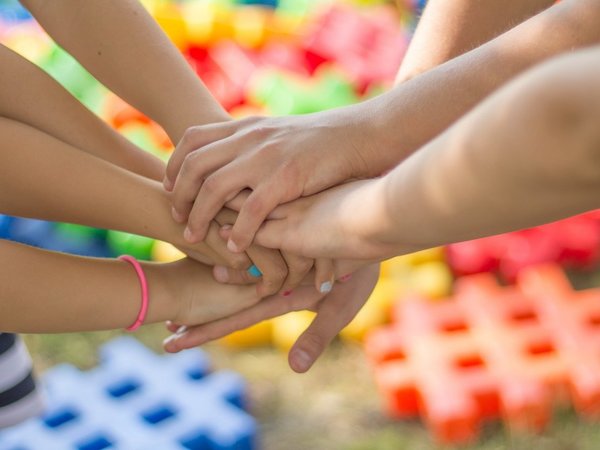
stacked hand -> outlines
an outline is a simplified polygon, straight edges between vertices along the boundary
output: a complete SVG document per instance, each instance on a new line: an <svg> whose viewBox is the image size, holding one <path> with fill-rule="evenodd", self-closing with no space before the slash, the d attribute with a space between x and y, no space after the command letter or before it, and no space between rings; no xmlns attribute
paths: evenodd
<svg viewBox="0 0 600 450"><path fill-rule="evenodd" d="M368 297L377 279L378 266L365 267L370 261L348 263L332 261L331 257L352 259L352 246L344 245L344 216L357 215L356 206L339 204L336 191L362 188L366 182L357 182L326 190L349 179L372 175L364 160L370 148L347 115L321 113L307 116L284 118L251 118L188 129L169 162L163 186L172 193L172 214L175 221L185 225L184 237L190 247L206 239L214 239L215 223L221 225L218 235L232 255L246 255L265 275L258 281L258 296L264 297L278 292L284 296L272 295L226 318L189 328L180 328L181 323L169 324L169 330L177 333L166 341L165 348L172 352L198 345L267 319L292 311L308 309L318 312L316 318L290 352L290 366L299 373L308 370L327 345L355 315ZM223 283L244 285L257 282L240 264L216 264L213 270L214 278ZM330 226L335 219L341 226ZM266 273L277 274L269 280Z"/></svg>

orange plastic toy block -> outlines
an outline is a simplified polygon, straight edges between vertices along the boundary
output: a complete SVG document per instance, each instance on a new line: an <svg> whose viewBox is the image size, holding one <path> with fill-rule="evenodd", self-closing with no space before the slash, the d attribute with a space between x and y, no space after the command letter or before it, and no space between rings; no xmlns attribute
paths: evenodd
<svg viewBox="0 0 600 450"><path fill-rule="evenodd" d="M490 273L461 278L458 282L454 297L446 301L433 303L417 298L400 302L395 307L392 325L372 332L366 340L366 350L373 364L377 383L386 401L388 414L400 418L421 416L437 441L448 443L465 443L476 439L482 422L500 417L512 429L539 431L549 422L554 401L570 401L580 415L592 418L600 417L600 289L574 291L559 266L545 265L526 269L521 272L516 286L500 287Z"/></svg>

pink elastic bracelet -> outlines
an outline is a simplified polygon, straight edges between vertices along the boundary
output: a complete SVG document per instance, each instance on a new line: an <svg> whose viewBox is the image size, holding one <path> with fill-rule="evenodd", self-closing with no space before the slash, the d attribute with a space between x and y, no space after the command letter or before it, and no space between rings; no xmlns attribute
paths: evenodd
<svg viewBox="0 0 600 450"><path fill-rule="evenodd" d="M149 302L148 287L147 280L144 272L139 262L133 257L129 255L121 255L117 259L130 263L134 268L138 277L141 286L142 294L142 302L140 310L136 319L134 323L130 326L125 329L128 331L134 331L142 325L146 317Z"/></svg>

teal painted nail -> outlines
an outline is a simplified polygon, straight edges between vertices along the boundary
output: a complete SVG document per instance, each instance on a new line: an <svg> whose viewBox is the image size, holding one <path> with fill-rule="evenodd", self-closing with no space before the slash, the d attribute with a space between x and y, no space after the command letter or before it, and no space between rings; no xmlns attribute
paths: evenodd
<svg viewBox="0 0 600 450"><path fill-rule="evenodd" d="M247 268L247 273L253 277L255 277L257 278L262 276L262 272L260 271L256 265L252 265L248 270Z"/></svg>

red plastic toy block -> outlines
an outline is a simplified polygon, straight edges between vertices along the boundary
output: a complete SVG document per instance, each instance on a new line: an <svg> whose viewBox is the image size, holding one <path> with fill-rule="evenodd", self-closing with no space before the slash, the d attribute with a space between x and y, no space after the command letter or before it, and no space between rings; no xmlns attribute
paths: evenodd
<svg viewBox="0 0 600 450"><path fill-rule="evenodd" d="M349 6L335 5L326 11L313 25L306 35L304 46L307 52L307 58L312 69L327 61L334 61L351 76L359 91L363 91L373 82L393 81L407 46L407 38L402 34L400 25L385 8L375 10L367 14Z"/></svg>
<svg viewBox="0 0 600 450"><path fill-rule="evenodd" d="M482 421L501 417L511 429L539 431L550 421L553 402L569 400L581 416L600 419L600 289L574 291L560 268L554 264L528 268L521 273L516 286L500 287L492 274L478 274L458 280L454 297L446 301L434 303L416 298L405 300L396 305L392 324L371 333L366 340L366 351L373 364L377 383L384 397L388 414L399 418L421 416L437 441L445 443L465 443L476 439Z"/></svg>
<svg viewBox="0 0 600 450"><path fill-rule="evenodd" d="M565 266L586 269L594 266L600 259L600 211L592 212L535 228L449 245L447 249L448 261L454 272L460 276L497 270L507 281L514 281L521 269L532 265L550 262L556 262Z"/></svg>

